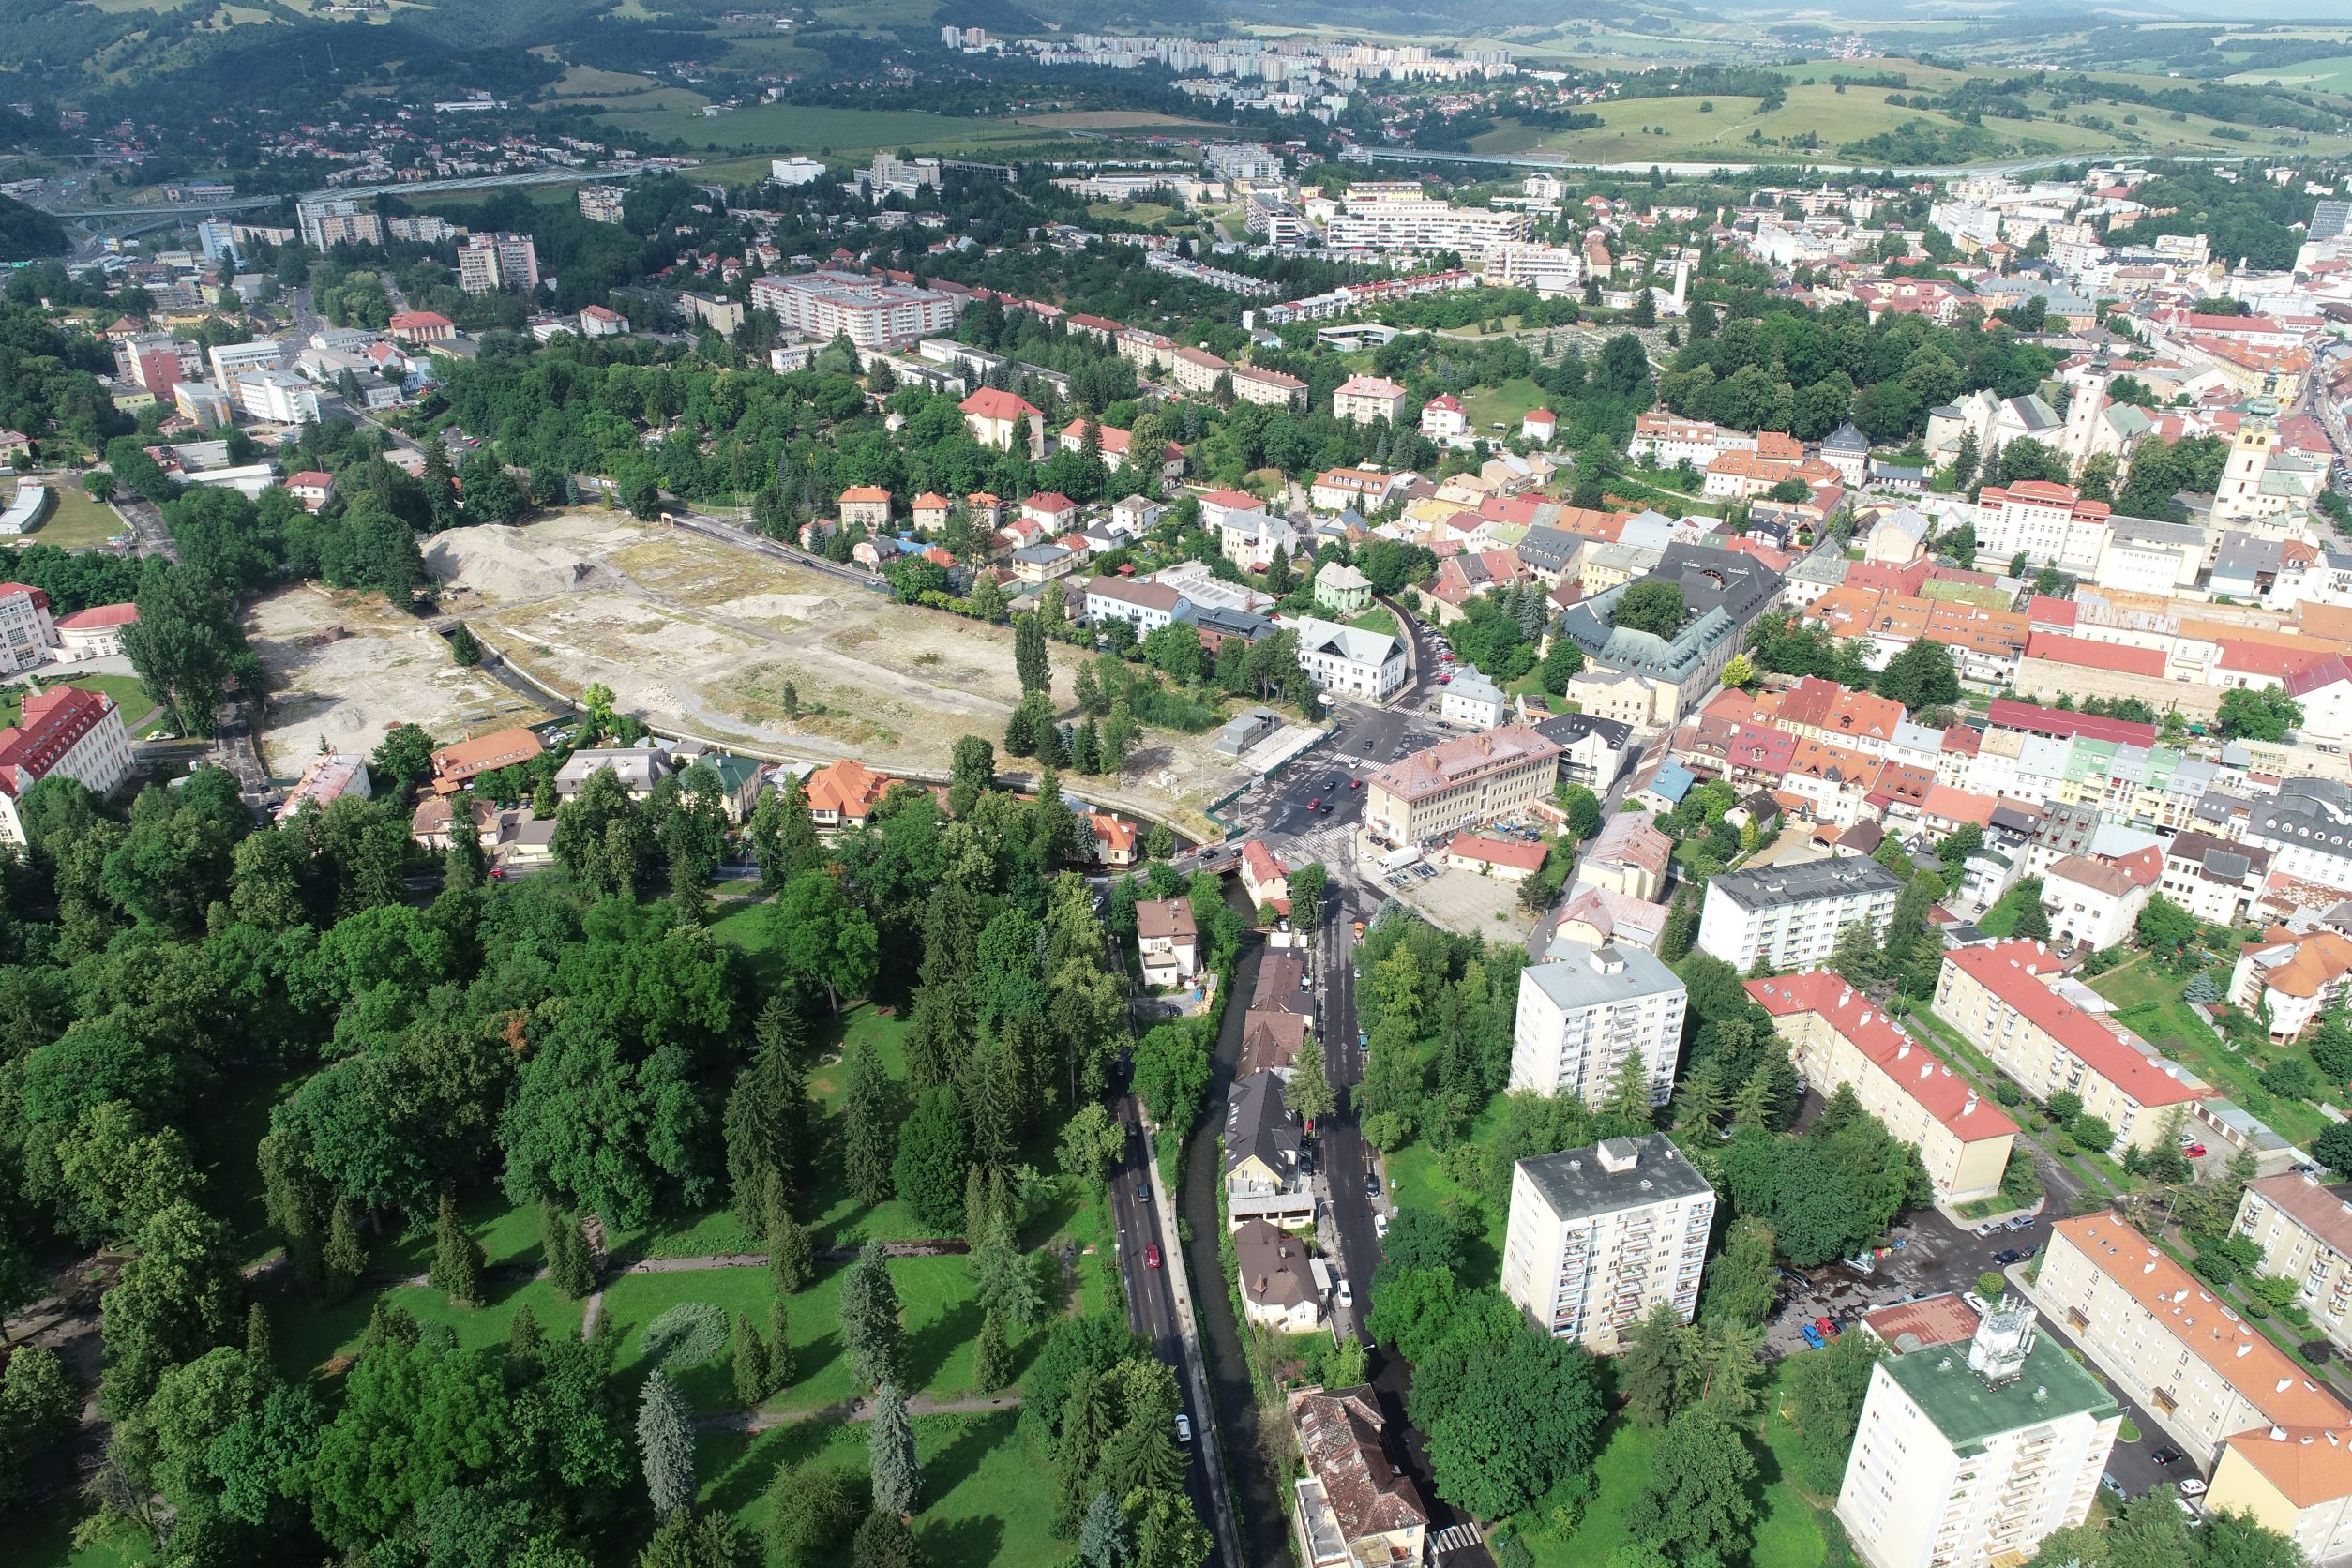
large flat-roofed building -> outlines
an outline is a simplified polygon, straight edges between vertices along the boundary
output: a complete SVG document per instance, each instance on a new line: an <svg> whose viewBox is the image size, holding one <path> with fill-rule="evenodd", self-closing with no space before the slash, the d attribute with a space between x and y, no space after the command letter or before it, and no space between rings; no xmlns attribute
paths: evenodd
<svg viewBox="0 0 2352 1568"><path fill-rule="evenodd" d="M2299 1298L2315 1323L2335 1342L2352 1349L2352 1199L2313 1177L2290 1172L2249 1182L2242 1194L2234 1223L2234 1230L2263 1249L2262 1274L2296 1281Z"/></svg>
<svg viewBox="0 0 2352 1568"><path fill-rule="evenodd" d="M51 611L49 596L44 590L21 583L0 582L0 673L10 673L48 662L59 640Z"/></svg>
<svg viewBox="0 0 2352 1568"><path fill-rule="evenodd" d="M2058 1220L2043 1256L2035 1291L2098 1368L2151 1414L2201 1463L2215 1461L2232 1434L2273 1426L2344 1428L2352 1415L2301 1367L2164 1252L2111 1211Z"/></svg>
<svg viewBox="0 0 2352 1568"><path fill-rule="evenodd" d="M382 220L375 213L362 210L355 198L333 198L297 203L297 223L302 242L323 251L338 244L380 245L384 241Z"/></svg>
<svg viewBox="0 0 2352 1568"><path fill-rule="evenodd" d="M1799 968L1826 960L1833 951L1838 933L1848 924L1863 924L1876 935L1882 933L1903 885L1893 873L1871 860L1856 856L1719 875L1709 881L1696 946L1743 972L1760 960L1776 969Z"/></svg>
<svg viewBox="0 0 2352 1568"><path fill-rule="evenodd" d="M1552 793L1561 746L1529 726L1510 725L1444 742L1395 761L1376 774L1368 785L1364 822L1369 832L1394 845L1402 846L1450 837L1456 830L1488 822Z"/></svg>
<svg viewBox="0 0 2352 1568"><path fill-rule="evenodd" d="M1991 1568L2028 1561L2044 1536L2087 1518L2122 1418L2118 1403L2058 1346L2040 1339L2031 1306L2013 1298L1986 1312L1967 1345L1922 1346L1881 1360L1873 1368L1835 1510L1856 1549L1873 1568Z"/></svg>
<svg viewBox="0 0 2352 1568"><path fill-rule="evenodd" d="M1515 1163L1502 1270L1502 1291L1553 1336L1576 1339L1597 1353L1615 1352L1633 1325L1663 1302L1686 1321L1693 1318L1716 1199L1711 1187L1664 1134L1605 1139L1595 1145Z"/></svg>
<svg viewBox="0 0 2352 1568"><path fill-rule="evenodd" d="M749 290L753 306L774 310L784 327L807 337L825 340L845 333L860 351L895 351L952 328L960 311L960 296L943 292L901 285L864 274L822 269L812 273L756 279Z"/></svg>
<svg viewBox="0 0 2352 1568"><path fill-rule="evenodd" d="M1593 946L1568 942L1554 943L1552 960L1521 970L1510 1088L1551 1095L1569 1094L1598 1107L1627 1062L1636 1063L1654 1106L1670 1098L1687 1002L1684 982L1653 955L1636 946Z"/></svg>
<svg viewBox="0 0 2352 1568"><path fill-rule="evenodd" d="M1936 992L1935 1010L2037 1101L2065 1090L2080 1097L2085 1113L2102 1121L2116 1133L2118 1147L2156 1148L2164 1139L2171 1109L2193 1107L2205 1091L2140 1040L2059 991L2063 968L2056 956L2035 942L2017 940L1948 952Z"/></svg>
<svg viewBox="0 0 2352 1568"><path fill-rule="evenodd" d="M1850 1085L1861 1104L1896 1138L1918 1151L1939 1201L1959 1204L1998 1193L2018 1126L1994 1103L1981 1098L1972 1086L1913 1040L1878 1006L1832 971L1815 970L1797 974L1746 982L1746 990L1772 1018L1805 1084L1825 1097Z"/></svg>

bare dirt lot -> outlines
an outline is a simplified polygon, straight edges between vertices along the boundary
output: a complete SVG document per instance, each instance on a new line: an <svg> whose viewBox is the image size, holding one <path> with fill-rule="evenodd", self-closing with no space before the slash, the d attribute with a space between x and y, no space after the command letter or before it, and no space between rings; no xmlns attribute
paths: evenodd
<svg viewBox="0 0 2352 1568"><path fill-rule="evenodd" d="M650 720L763 752L816 760L851 756L882 769L945 771L957 738L970 732L998 743L1018 697L1010 629L894 602L880 594L701 537L597 511L577 511L520 529L460 529L424 542L445 612L463 617L482 640L533 676L567 694L599 681L613 689L620 706ZM1212 751L1213 737L1152 731L1117 789L1096 785L1096 792L1128 797L1188 822L1236 781L1230 765ZM1056 698L1069 713L1078 652L1053 644Z"/></svg>
<svg viewBox="0 0 2352 1568"><path fill-rule="evenodd" d="M330 749L370 753L390 727L415 722L445 744L510 724L538 722L547 712L479 671L456 666L443 639L415 618L392 609L379 595L334 591L304 583L258 600L248 613L245 630L269 673L272 692L267 725L260 738L264 764L275 777L295 776L324 741Z"/></svg>

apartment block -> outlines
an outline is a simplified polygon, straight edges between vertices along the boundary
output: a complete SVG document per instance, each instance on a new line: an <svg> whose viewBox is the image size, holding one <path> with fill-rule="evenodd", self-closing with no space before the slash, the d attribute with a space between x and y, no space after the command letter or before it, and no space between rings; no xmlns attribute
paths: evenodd
<svg viewBox="0 0 2352 1568"><path fill-rule="evenodd" d="M1712 1189L1664 1134L1605 1139L1595 1145L1515 1163L1502 1271L1503 1292L1555 1337L1576 1339L1597 1353L1614 1353L1632 1326L1660 1303L1669 1304L1685 1322L1693 1317L1716 1200Z"/></svg>
<svg viewBox="0 0 2352 1568"><path fill-rule="evenodd" d="M469 293L529 293L539 284L539 273L535 242L529 234L500 233L471 234L457 251L459 287Z"/></svg>
<svg viewBox="0 0 2352 1568"><path fill-rule="evenodd" d="M362 209L355 199L342 198L296 203L297 224L302 242L323 251L338 244L378 245L384 244L384 230L379 216Z"/></svg>
<svg viewBox="0 0 2352 1568"><path fill-rule="evenodd" d="M2005 487L1990 486L1980 491L1974 521L1981 552L1989 561L2005 561L2021 552L2030 560L2085 576L2094 575L2099 566L2109 525L2110 507L2104 503L2086 500L2073 487L2043 480L2025 480Z"/></svg>
<svg viewBox="0 0 2352 1568"><path fill-rule="evenodd" d="M1778 970L1818 964L1832 955L1839 931L1850 924L1863 924L1875 933L1882 933L1903 885L1890 870L1866 858L1846 858L1715 876L1709 881L1697 947L1744 972L1760 960Z"/></svg>
<svg viewBox="0 0 2352 1568"><path fill-rule="evenodd" d="M1349 188L1343 209L1333 216L1326 228L1326 243L1331 249L1426 253L1452 250L1466 255L1480 254L1496 245L1524 240L1530 224L1525 212L1465 207L1421 195L1417 188L1410 192L1377 189L1362 185Z"/></svg>
<svg viewBox="0 0 2352 1568"><path fill-rule="evenodd" d="M1791 976L1746 981L1746 990L1774 1017L1776 1033L1788 1044L1792 1062L1809 1087L1826 1097L1844 1086L1897 1138L1916 1148L1940 1201L1962 1204L1998 1192L2018 1128L2012 1119L1916 1042L1870 1001L1831 970L1814 970Z"/></svg>
<svg viewBox="0 0 2352 1568"><path fill-rule="evenodd" d="M757 279L749 288L752 306L775 311L784 328L823 342L844 333L860 351L894 351L952 328L960 310L960 296L935 290L896 284L862 274L831 269L805 274Z"/></svg>
<svg viewBox="0 0 2352 1568"><path fill-rule="evenodd" d="M2037 1280L2037 1293L2100 1370L2158 1419L2177 1441L2201 1462L2214 1462L2232 1435L2270 1426L2344 1428L2352 1415L2280 1349L2204 1288L2187 1270L2110 1211L2057 1221Z"/></svg>
<svg viewBox="0 0 2352 1568"><path fill-rule="evenodd" d="M1889 1356L1874 1366L1835 1510L1856 1549L1873 1568L1987 1568L2028 1561L2044 1536L2087 1518L2122 1417L2118 1402L2058 1346L2041 1341L2031 1305L2013 1298L1986 1311L1963 1354L1958 1345L1930 1345Z"/></svg>
<svg viewBox="0 0 2352 1568"><path fill-rule="evenodd" d="M2079 1096L2086 1113L2103 1120L2116 1134L2118 1147L2154 1148L2164 1138L2173 1108L2191 1108L2205 1091L2179 1066L2156 1055L2151 1047L2084 1003L2105 1005L2095 994L2063 975L2059 959L2040 943L2021 939L1947 953L1937 985L1935 1011L1986 1054L1998 1067L2038 1101L2067 1091Z"/></svg>
<svg viewBox="0 0 2352 1568"><path fill-rule="evenodd" d="M2204 1501L2209 1510L2248 1514L2258 1524L2290 1537L2310 1562L2332 1565L2352 1557L2352 1429L2337 1426L2276 1426L2233 1434L2225 1442Z"/></svg>
<svg viewBox="0 0 2352 1568"><path fill-rule="evenodd" d="M2233 1229L2263 1248L2263 1263L2258 1273L2297 1281L2298 1298L2330 1339L2352 1349L2352 1199L2312 1177L2290 1172L2254 1181L2243 1189Z"/></svg>
<svg viewBox="0 0 2352 1568"><path fill-rule="evenodd" d="M1685 984L1656 957L1638 947L1556 941L1549 961L1521 970L1510 1088L1552 1095L1568 1094L1598 1107L1627 1061L1637 1062L1653 1105L1666 1103L1671 1093L1687 1003Z"/></svg>
<svg viewBox="0 0 2352 1568"><path fill-rule="evenodd" d="M1365 826L1375 837L1398 846L1436 840L1464 827L1479 825L1551 795L1562 747L1530 727L1510 724L1486 732L1455 738L1398 760L1377 773L1366 787Z"/></svg>

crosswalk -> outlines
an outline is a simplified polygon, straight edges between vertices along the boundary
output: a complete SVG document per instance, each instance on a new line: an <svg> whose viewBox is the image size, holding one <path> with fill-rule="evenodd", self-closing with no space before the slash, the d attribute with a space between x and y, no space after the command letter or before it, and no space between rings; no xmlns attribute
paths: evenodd
<svg viewBox="0 0 2352 1568"><path fill-rule="evenodd" d="M1482 1544L1484 1539L1481 1528L1474 1521L1447 1527L1431 1538L1433 1555L1441 1558L1450 1553L1460 1552Z"/></svg>

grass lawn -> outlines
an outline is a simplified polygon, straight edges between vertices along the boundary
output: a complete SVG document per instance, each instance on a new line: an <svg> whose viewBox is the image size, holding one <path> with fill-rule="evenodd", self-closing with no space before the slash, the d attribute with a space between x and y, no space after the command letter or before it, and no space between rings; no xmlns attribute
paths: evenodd
<svg viewBox="0 0 2352 1568"><path fill-rule="evenodd" d="M2331 1123L2310 1103L2269 1095L2256 1081L2262 1067L2289 1056L2309 1057L2304 1047L2263 1045L2258 1058L2229 1047L2195 1007L2179 1000L2188 979L2168 974L2144 955L2135 957L2088 982L2092 988L2117 1004L2116 1019L2222 1090L2291 1142L2306 1146Z"/></svg>
<svg viewBox="0 0 2352 1568"><path fill-rule="evenodd" d="M42 477L55 500L42 527L14 542L24 544L44 543L69 550L84 550L105 545L110 539L128 531L126 523L113 509L93 500L76 479L49 475Z"/></svg>
<svg viewBox="0 0 2352 1568"><path fill-rule="evenodd" d="M1661 1434L1620 1417L1591 1467L1595 1492L1573 1532L1563 1538L1534 1519L1522 1538L1537 1563L1547 1568L1584 1568L1606 1562L1612 1552L1631 1541L1626 1515L1645 1484ZM1755 1536L1748 1560L1753 1568L1819 1568L1827 1550L1819 1515L1829 1500L1817 1504L1783 1477L1795 1455L1799 1435L1778 1412L1784 1393L1778 1377L1765 1390Z"/></svg>
<svg viewBox="0 0 2352 1568"><path fill-rule="evenodd" d="M1385 606L1375 605L1348 623L1350 626L1377 633L1394 635L1398 630L1395 615Z"/></svg>
<svg viewBox="0 0 2352 1568"><path fill-rule="evenodd" d="M1071 1556L1072 1545L1049 1535L1054 1483L1051 1468L1018 1436L1016 1411L920 1417L912 1423L922 1476L921 1511L912 1525L924 1560L934 1568L982 1568L992 1563L1050 1563ZM867 1428L827 1421L798 1424L751 1437L740 1433L704 1432L697 1444L701 1501L731 1513L756 1540L763 1539L771 1510L766 1490L779 1470L813 1463L837 1468L862 1488L867 1471Z"/></svg>
<svg viewBox="0 0 2352 1568"><path fill-rule="evenodd" d="M1494 435L1487 428L1492 422L1502 422L1507 428L1505 434L1515 434L1522 416L1530 410L1544 405L1547 396L1531 379L1519 376L1494 386L1480 386L1464 397L1464 411L1474 435Z"/></svg>
<svg viewBox="0 0 2352 1568"><path fill-rule="evenodd" d="M2013 933L2028 903L2035 896L2028 891L2018 887L2012 887L1975 923L1980 930L1988 937L2006 939Z"/></svg>
<svg viewBox="0 0 2352 1568"><path fill-rule="evenodd" d="M605 122L626 135L658 140L676 139L691 147L711 147L732 153L847 155L909 146L917 151L947 151L995 144L1056 141L1054 134L1002 119L962 117L897 110L849 110L776 103L739 109L707 118L697 108L622 109L603 115Z"/></svg>
<svg viewBox="0 0 2352 1568"><path fill-rule="evenodd" d="M973 1355L982 1319L966 1260L960 1256L893 1259L889 1266L903 1306L908 1391L957 1398L972 1394ZM625 1373L644 1364L643 1328L666 1310L682 1303L703 1302L747 1315L764 1331L774 1293L765 1269L747 1268L624 1275L611 1284L604 1298L609 1322L600 1332L621 1334L618 1366ZM837 1326L840 1281L850 1264L826 1263L811 1287L790 1299L790 1327L798 1360L794 1382L768 1408L807 1411L840 1403L856 1395ZM727 1357L678 1373L679 1386L701 1410L734 1409ZM1033 1328L1030 1338L1041 1346L1043 1328Z"/></svg>
<svg viewBox="0 0 2352 1568"><path fill-rule="evenodd" d="M1393 1200L1398 1208L1441 1209L1449 1199L1478 1204L1485 1224L1483 1239L1468 1245L1463 1274L1464 1285L1499 1284L1500 1260L1508 1218L1507 1209L1486 1204L1482 1195L1455 1179L1443 1167L1443 1156L1425 1140L1418 1140L1387 1156L1386 1169L1393 1185ZM1501 1114L1500 1098L1471 1125L1471 1141L1483 1144L1493 1137Z"/></svg>

